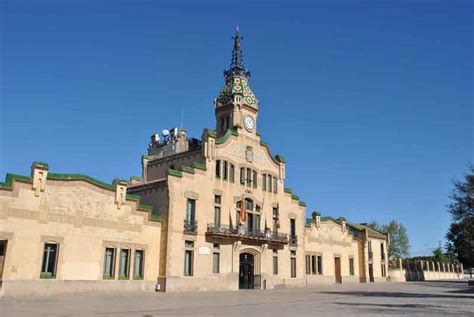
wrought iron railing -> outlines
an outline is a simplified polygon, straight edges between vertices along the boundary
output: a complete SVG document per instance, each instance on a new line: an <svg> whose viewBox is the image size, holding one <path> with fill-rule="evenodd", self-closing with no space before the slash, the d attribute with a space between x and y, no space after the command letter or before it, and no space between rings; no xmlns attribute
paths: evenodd
<svg viewBox="0 0 474 317"><path fill-rule="evenodd" d="M193 234L197 234L197 221L192 221L185 219L184 222L184 232L187 233Z"/></svg>
<svg viewBox="0 0 474 317"><path fill-rule="evenodd" d="M290 234L290 239L289 237L290 243L289 241L290 245L295 246L297 246L298 242L298 237L296 235L292 235L292 237Z"/></svg>
<svg viewBox="0 0 474 317"><path fill-rule="evenodd" d="M240 238L245 238L257 240L264 240L281 243L288 243L288 235L274 232L268 229L263 231L256 229L250 230L246 230L241 226L235 226L231 227L228 225L217 225L210 223L207 227L207 233L212 234L231 237Z"/></svg>

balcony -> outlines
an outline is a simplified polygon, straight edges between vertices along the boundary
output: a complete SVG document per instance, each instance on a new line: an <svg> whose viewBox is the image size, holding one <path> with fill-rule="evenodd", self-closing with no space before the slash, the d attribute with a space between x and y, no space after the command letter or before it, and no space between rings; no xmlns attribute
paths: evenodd
<svg viewBox="0 0 474 317"><path fill-rule="evenodd" d="M184 220L184 233L189 234L197 234L197 221Z"/></svg>
<svg viewBox="0 0 474 317"><path fill-rule="evenodd" d="M298 237L295 235L291 236L290 236L289 240L290 246L297 246L298 244Z"/></svg>
<svg viewBox="0 0 474 317"><path fill-rule="evenodd" d="M288 238L287 234L276 233L269 230L265 231L257 230L244 230L243 227L230 227L227 225L220 225L208 224L206 234L206 236L215 237L230 238L238 240L253 242L269 243L286 244L288 243Z"/></svg>

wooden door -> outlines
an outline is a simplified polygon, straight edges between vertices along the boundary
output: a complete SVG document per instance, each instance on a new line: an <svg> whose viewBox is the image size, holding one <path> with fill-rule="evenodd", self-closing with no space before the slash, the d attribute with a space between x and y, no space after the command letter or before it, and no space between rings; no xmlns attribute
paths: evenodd
<svg viewBox="0 0 474 317"><path fill-rule="evenodd" d="M336 257L335 260L335 275L336 283L342 283L341 268L340 258L338 257Z"/></svg>
<svg viewBox="0 0 474 317"><path fill-rule="evenodd" d="M0 240L0 282L2 279L3 275L3 271L5 259L6 253L7 244L7 240Z"/></svg>

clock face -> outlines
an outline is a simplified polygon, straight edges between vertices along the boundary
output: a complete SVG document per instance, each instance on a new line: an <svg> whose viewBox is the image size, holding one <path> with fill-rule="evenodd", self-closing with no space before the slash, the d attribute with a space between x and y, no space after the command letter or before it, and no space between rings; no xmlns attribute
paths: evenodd
<svg viewBox="0 0 474 317"><path fill-rule="evenodd" d="M255 125L254 119L250 116L245 116L244 121L245 128L250 131L254 129Z"/></svg>

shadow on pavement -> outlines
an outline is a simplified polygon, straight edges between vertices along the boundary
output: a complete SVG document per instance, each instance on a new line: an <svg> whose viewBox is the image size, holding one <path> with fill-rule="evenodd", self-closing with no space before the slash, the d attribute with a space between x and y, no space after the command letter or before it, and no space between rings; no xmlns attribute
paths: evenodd
<svg viewBox="0 0 474 317"><path fill-rule="evenodd" d="M473 296L465 295L436 294L424 293L415 293L399 292L377 291L356 291L336 292L333 291L329 292L314 292L319 293L331 295L339 295L371 297L385 297L408 298L459 298L461 299L474 298Z"/></svg>

